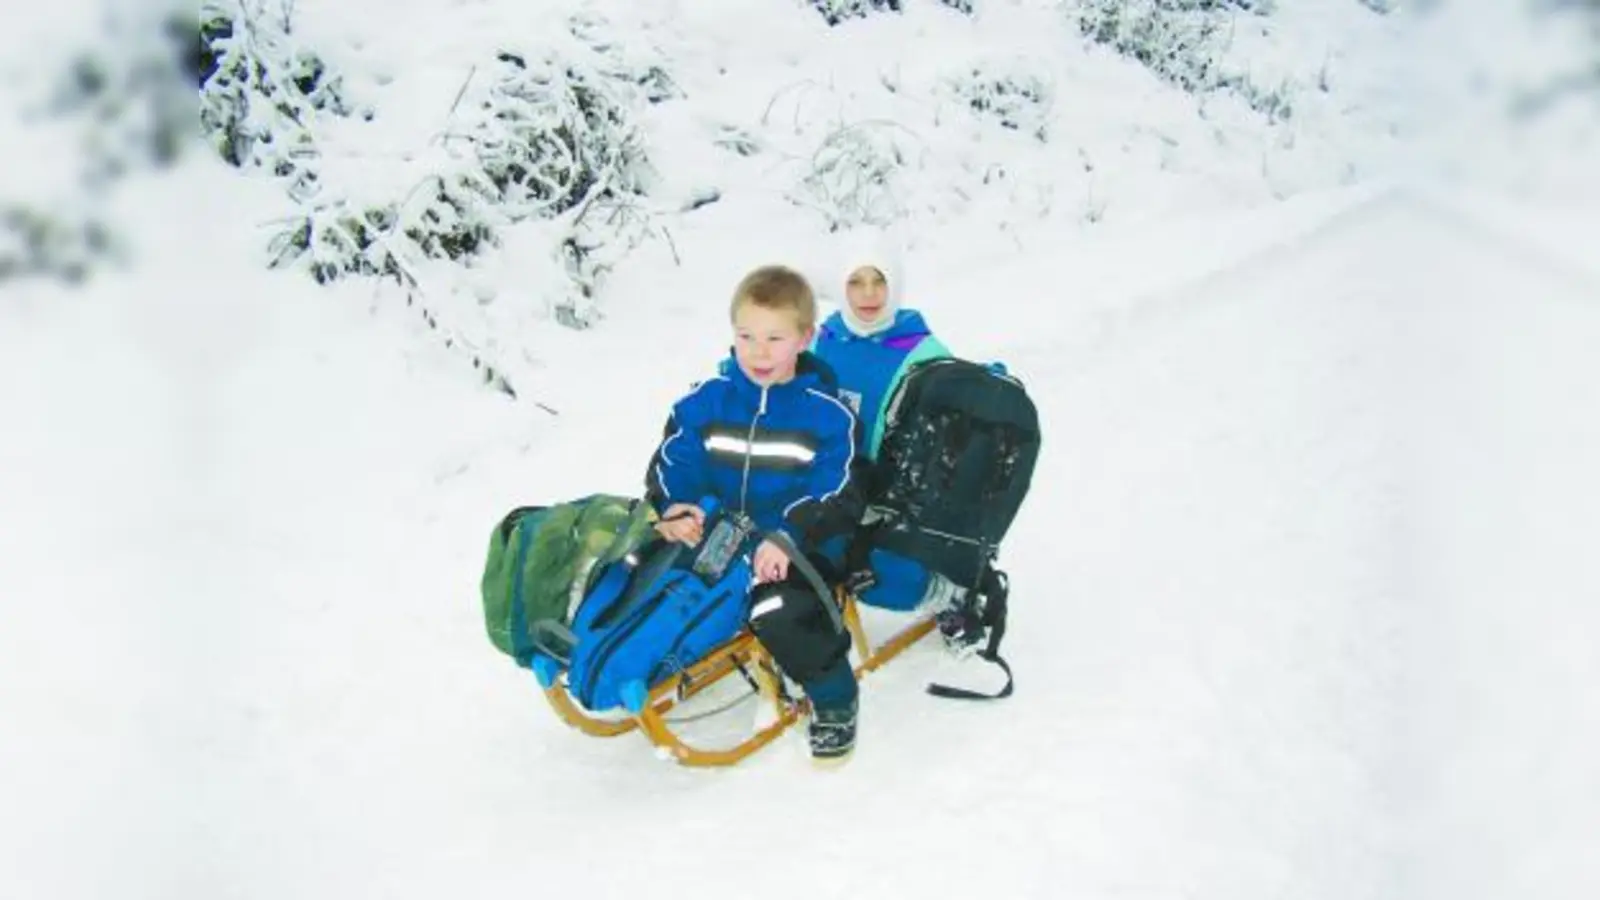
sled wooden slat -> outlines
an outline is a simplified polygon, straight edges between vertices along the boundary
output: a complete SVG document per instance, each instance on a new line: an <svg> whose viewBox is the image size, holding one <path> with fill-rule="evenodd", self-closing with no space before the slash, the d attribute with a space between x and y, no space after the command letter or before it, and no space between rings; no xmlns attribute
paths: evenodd
<svg viewBox="0 0 1600 900"><path fill-rule="evenodd" d="M935 623L932 617L926 617L901 630L863 658L855 670L859 678L883 666L932 631ZM871 646L861 621L857 602L852 595L845 594L842 602L844 621L852 635L855 646L863 648Z"/></svg>
<svg viewBox="0 0 1600 900"><path fill-rule="evenodd" d="M760 750L784 733L801 716L801 706L797 704L786 707L773 722L732 747L715 749L700 748L688 744L672 731L658 710L648 710L640 716L642 729L655 745L665 750L681 764L698 767L711 767L732 765Z"/></svg>
<svg viewBox="0 0 1600 900"><path fill-rule="evenodd" d="M696 767L732 766L773 742L808 712L809 704L804 698L790 701L782 697L766 651L747 628L687 670L675 674L653 688L642 712L626 719L595 717L583 709L559 680L544 692L563 722L593 737L611 737L637 730L679 764ZM731 747L709 748L692 745L675 731L665 716L681 701L690 698L742 668L758 685L759 702L773 703L776 714L771 722ZM934 622L930 616L908 625L868 653L859 654L855 672L859 678L883 666L932 631ZM843 620L856 648L870 648L855 597L842 591L838 594Z"/></svg>

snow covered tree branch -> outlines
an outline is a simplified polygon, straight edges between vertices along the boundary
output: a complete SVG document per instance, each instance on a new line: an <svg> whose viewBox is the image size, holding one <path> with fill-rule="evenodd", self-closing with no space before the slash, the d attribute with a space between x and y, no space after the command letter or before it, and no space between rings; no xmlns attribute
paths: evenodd
<svg viewBox="0 0 1600 900"><path fill-rule="evenodd" d="M297 190L307 190L316 181L314 119L319 112L340 116L351 114L339 74L330 72L320 57L295 39L288 7L270 0L203 0L200 6L199 114L202 132L225 161L238 167L258 167L290 180Z"/></svg>
<svg viewBox="0 0 1600 900"><path fill-rule="evenodd" d="M506 362L519 353L497 337L526 312L523 292L492 288L480 274L514 262L520 278L542 286L535 294L557 323L586 328L598 318L605 278L641 241L660 233L645 197L655 177L638 114L643 107L682 95L659 52L617 37L625 32L588 8L559 20L564 27L527 40L498 42L465 76L435 136L416 150L374 155L361 143L362 124L336 129L322 115L348 116L355 105L313 49L298 46L280 17L236 0L213 0L206 83L210 90L208 133L223 156L242 166L259 166L289 180L293 210L275 224L268 246L268 265L304 271L321 284L359 275L390 280L429 329L450 349L466 353L488 382L515 394Z"/></svg>

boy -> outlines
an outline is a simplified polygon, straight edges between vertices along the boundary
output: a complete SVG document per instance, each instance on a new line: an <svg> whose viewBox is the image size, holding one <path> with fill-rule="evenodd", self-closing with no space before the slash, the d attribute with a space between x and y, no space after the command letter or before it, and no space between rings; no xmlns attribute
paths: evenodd
<svg viewBox="0 0 1600 900"><path fill-rule="evenodd" d="M748 274L737 287L730 310L735 339L730 360L724 360L716 377L700 383L674 405L646 475L647 497L663 516L658 528L664 538L693 546L702 540L706 515L694 502L708 493L728 508L746 513L763 533L781 532L807 554L827 537L852 529L862 510L850 476L855 457L857 420L837 397L832 372L806 349L815 335L816 305L811 287L799 273L781 266L765 266ZM778 544L766 538L754 552L750 622L753 632L784 671L805 690L813 708L808 730L811 753L819 761L841 760L853 750L858 706L856 681L848 657L850 642L829 597L820 597Z"/></svg>

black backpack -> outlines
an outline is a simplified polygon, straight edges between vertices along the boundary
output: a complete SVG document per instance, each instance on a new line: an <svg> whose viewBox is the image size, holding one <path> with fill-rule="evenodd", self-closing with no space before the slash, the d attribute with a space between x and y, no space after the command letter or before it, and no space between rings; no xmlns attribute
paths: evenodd
<svg viewBox="0 0 1600 900"><path fill-rule="evenodd" d="M913 364L891 395L878 459L862 480L868 504L866 517L844 560L852 579L872 577L866 564L871 548L878 547L908 557L969 590L968 598L982 597L982 621L990 637L981 655L1005 669L1008 682L998 694L986 695L936 684L928 690L939 696L967 699L995 699L1012 693L1011 669L999 655L1007 611L1009 586L1006 574L995 566L999 547L1027 494L1041 444L1037 409L1020 381L998 364L985 365L954 358L941 358Z"/></svg>
<svg viewBox="0 0 1600 900"><path fill-rule="evenodd" d="M870 508L882 522L871 543L912 558L959 584L980 590L1005 536L1027 494L1041 443L1037 409L1020 381L997 364L986 365L955 358L940 358L913 364L890 398L880 452L867 486Z"/></svg>

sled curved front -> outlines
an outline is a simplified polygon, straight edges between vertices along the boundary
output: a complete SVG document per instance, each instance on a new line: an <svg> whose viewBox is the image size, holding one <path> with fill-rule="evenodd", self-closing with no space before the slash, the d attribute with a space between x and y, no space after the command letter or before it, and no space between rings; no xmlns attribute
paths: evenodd
<svg viewBox="0 0 1600 900"><path fill-rule="evenodd" d="M670 759L693 768L733 765L772 743L809 711L806 699L787 699L779 688L781 680L768 654L747 628L691 667L674 674L654 687L640 712L623 720L596 716L582 709L559 679L543 691L564 723L595 737L611 737L639 730ZM733 746L714 748L692 745L674 730L666 715L679 703L703 691L736 671L752 681L760 702L774 704L774 715L770 722ZM860 653L855 671L859 679L888 663L933 630L934 621L929 616L912 623L869 652ZM840 590L838 594L844 624L850 632L854 646L863 650L870 647L854 596Z"/></svg>
<svg viewBox="0 0 1600 900"><path fill-rule="evenodd" d="M652 689L644 710L638 715L620 719L597 716L584 709L572 696L561 678L544 689L545 696L564 722L586 734L598 737L612 737L635 730L651 718L656 720L656 732L667 728L660 718L680 701L692 697L743 665L748 665L754 654L763 650L750 632L745 630L687 670L675 673Z"/></svg>
<svg viewBox="0 0 1600 900"><path fill-rule="evenodd" d="M546 697L564 722L590 736L603 737L612 737L634 730L639 723L635 718L611 719L594 716L585 711L573 698L562 682L557 682L544 689Z"/></svg>

